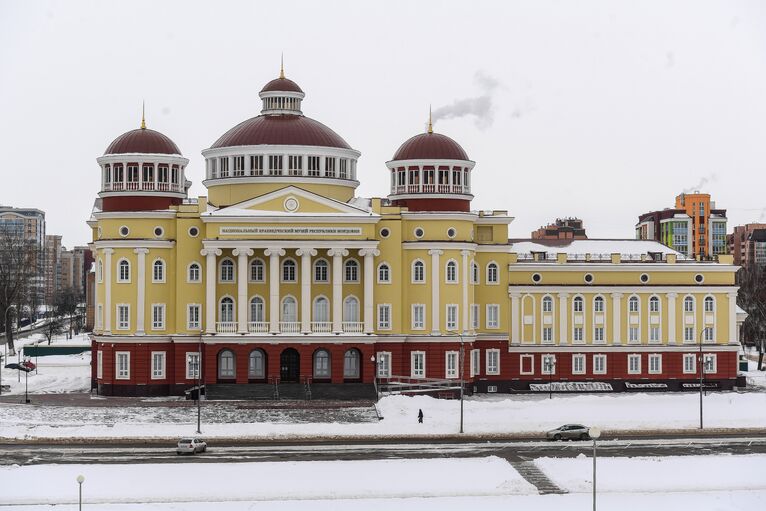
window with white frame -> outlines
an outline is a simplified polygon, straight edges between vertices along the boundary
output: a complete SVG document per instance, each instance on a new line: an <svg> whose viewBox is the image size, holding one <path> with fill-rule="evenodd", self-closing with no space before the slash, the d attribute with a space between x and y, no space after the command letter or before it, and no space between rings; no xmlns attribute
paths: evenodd
<svg viewBox="0 0 766 511"><path fill-rule="evenodd" d="M201 327L200 318L201 304L187 304L187 330L199 330Z"/></svg>
<svg viewBox="0 0 766 511"><path fill-rule="evenodd" d="M650 327L650 342L659 342L660 340L660 327L655 326L651 326L653 327Z"/></svg>
<svg viewBox="0 0 766 511"><path fill-rule="evenodd" d="M99 259L97 265L97 281L100 283L104 282L103 281L103 263L101 259Z"/></svg>
<svg viewBox="0 0 766 511"><path fill-rule="evenodd" d="M188 282L193 283L201 282L201 272L200 265L196 262L190 264L188 268L188 279L187 277Z"/></svg>
<svg viewBox="0 0 766 511"><path fill-rule="evenodd" d="M391 375L391 352L377 352L377 378L389 378Z"/></svg>
<svg viewBox="0 0 766 511"><path fill-rule="evenodd" d="M186 352L186 379L198 379L200 375L200 359L199 352Z"/></svg>
<svg viewBox="0 0 766 511"><path fill-rule="evenodd" d="M471 322L472 328L475 330L479 328L480 322L480 308L479 304L471 304L470 308Z"/></svg>
<svg viewBox="0 0 766 511"><path fill-rule="evenodd" d="M297 282L297 274L296 263L292 259L288 259L282 262L282 282Z"/></svg>
<svg viewBox="0 0 766 511"><path fill-rule="evenodd" d="M690 327L686 326L688 327L684 327L684 341L687 342L693 342L695 341L694 332L694 327Z"/></svg>
<svg viewBox="0 0 766 511"><path fill-rule="evenodd" d="M717 355L708 353L704 355L704 374L715 374L717 371Z"/></svg>
<svg viewBox="0 0 766 511"><path fill-rule="evenodd" d="M572 374L576 374L580 375L585 374L585 355L581 354L572 354Z"/></svg>
<svg viewBox="0 0 766 511"><path fill-rule="evenodd" d="M151 375L152 379L161 379L165 378L165 370L166 352L152 352L152 371Z"/></svg>
<svg viewBox="0 0 766 511"><path fill-rule="evenodd" d="M704 300L704 311L707 312L714 312L715 305L714 298L711 296L706 296Z"/></svg>
<svg viewBox="0 0 766 511"><path fill-rule="evenodd" d="M480 271L479 266L477 263L473 262L471 264L471 283L474 284L479 284L480 278Z"/></svg>
<svg viewBox="0 0 766 511"><path fill-rule="evenodd" d="M662 374L662 354L649 354L649 374Z"/></svg>
<svg viewBox="0 0 766 511"><path fill-rule="evenodd" d="M446 304L446 329L454 331L458 329L458 305L454 304Z"/></svg>
<svg viewBox="0 0 766 511"><path fill-rule="evenodd" d="M424 263L418 259L417 261L413 262L412 269L412 282L417 283L424 283L425 281Z"/></svg>
<svg viewBox="0 0 766 511"><path fill-rule="evenodd" d="M595 327L594 330L594 342L598 342L603 343L604 341L604 327Z"/></svg>
<svg viewBox="0 0 766 511"><path fill-rule="evenodd" d="M421 330L425 328L425 304L413 304L412 307L412 322L411 322L413 330Z"/></svg>
<svg viewBox="0 0 766 511"><path fill-rule="evenodd" d="M486 329L494 329L499 328L499 304L487 304L486 309Z"/></svg>
<svg viewBox="0 0 766 511"><path fill-rule="evenodd" d="M696 374L696 354L683 354L683 374Z"/></svg>
<svg viewBox="0 0 766 511"><path fill-rule="evenodd" d="M234 282L234 262L229 259L223 259L220 264L220 274L219 278L220 282Z"/></svg>
<svg viewBox="0 0 766 511"><path fill-rule="evenodd" d="M520 374L525 375L529 375L534 374L534 355L520 355Z"/></svg>
<svg viewBox="0 0 766 511"><path fill-rule="evenodd" d="M117 330L128 330L130 327L130 306L127 304L117 304L116 308L117 316Z"/></svg>
<svg viewBox="0 0 766 511"><path fill-rule="evenodd" d="M607 368L607 364L606 355L600 354L594 354L593 357L593 374L606 374Z"/></svg>
<svg viewBox="0 0 766 511"><path fill-rule="evenodd" d="M629 305L629 312L634 313L638 313L639 311L639 301L638 297L635 296L631 296L628 303Z"/></svg>
<svg viewBox="0 0 766 511"><path fill-rule="evenodd" d="M579 296L578 296L573 299L573 311L575 312L579 312L579 313L583 312L583 298Z"/></svg>
<svg viewBox="0 0 766 511"><path fill-rule="evenodd" d="M391 271L389 265L386 263L381 263L378 267L378 283L391 283Z"/></svg>
<svg viewBox="0 0 766 511"><path fill-rule="evenodd" d="M425 360L426 354L422 351L412 351L411 354L411 378L424 378L426 373L425 372Z"/></svg>
<svg viewBox="0 0 766 511"><path fill-rule="evenodd" d="M495 284L499 282L498 267L497 263L492 262L487 265L487 278L486 280L488 284Z"/></svg>
<svg viewBox="0 0 766 511"><path fill-rule="evenodd" d="M604 311L604 301L603 297L599 296L596 296L594 300L594 312L603 313Z"/></svg>
<svg viewBox="0 0 766 511"><path fill-rule="evenodd" d="M130 352L121 352L119 351L115 353L115 361L116 367L115 369L116 379L130 379Z"/></svg>
<svg viewBox="0 0 766 511"><path fill-rule="evenodd" d="M684 298L684 312L690 312L688 313L694 312L694 298L690 296L688 296Z"/></svg>
<svg viewBox="0 0 766 511"><path fill-rule="evenodd" d="M152 330L165 330L165 304L152 304Z"/></svg>
<svg viewBox="0 0 766 511"><path fill-rule="evenodd" d="M130 282L130 264L128 260L123 259L118 262L118 275L117 282L126 283Z"/></svg>
<svg viewBox="0 0 766 511"><path fill-rule="evenodd" d="M458 377L458 365L459 353L456 351L447 351L445 354L445 378L451 379Z"/></svg>
<svg viewBox="0 0 766 511"><path fill-rule="evenodd" d="M391 304L378 304L378 330L391 330Z"/></svg>
<svg viewBox="0 0 766 511"><path fill-rule="evenodd" d="M628 374L641 374L641 355L637 354L628 354Z"/></svg>
<svg viewBox="0 0 766 511"><path fill-rule="evenodd" d="M583 342L583 327L574 327L573 330L573 341L576 342Z"/></svg>
<svg viewBox="0 0 766 511"><path fill-rule="evenodd" d="M446 265L445 272L445 279L447 283L458 283L457 270L457 263L454 261L448 261Z"/></svg>
<svg viewBox="0 0 766 511"><path fill-rule="evenodd" d="M481 372L481 354L479 349L473 349L470 353L471 364L470 367L470 376L473 377L479 375Z"/></svg>
<svg viewBox="0 0 766 511"><path fill-rule="evenodd" d="M250 264L250 271L249 280L252 282L265 282L265 273L264 262L259 259L253 259Z"/></svg>
<svg viewBox="0 0 766 511"><path fill-rule="evenodd" d="M152 274L152 283L165 283L165 263L160 259L154 261L153 265Z"/></svg>
<svg viewBox="0 0 766 511"><path fill-rule="evenodd" d="M629 328L629 342L633 343L637 343L640 341L639 336L639 328L637 327L632 326L630 327Z"/></svg>
<svg viewBox="0 0 766 511"><path fill-rule="evenodd" d="M705 329L704 327L704 332L703 336L705 342L712 342L714 339L714 329L711 327L706 327Z"/></svg>
<svg viewBox="0 0 766 511"><path fill-rule="evenodd" d="M344 281L347 282L359 282L359 265L357 261L352 259L345 262Z"/></svg>
<svg viewBox="0 0 766 511"><path fill-rule="evenodd" d="M655 313L659 312L659 307L660 305L659 298L653 295L650 299L649 304L649 308L650 312Z"/></svg>
<svg viewBox="0 0 766 511"><path fill-rule="evenodd" d="M500 375L500 349L486 349L486 375Z"/></svg>
<svg viewBox="0 0 766 511"><path fill-rule="evenodd" d="M549 296L545 296L542 301L542 310L544 313L548 313L552 312L553 305L553 301L551 297Z"/></svg>
<svg viewBox="0 0 766 511"><path fill-rule="evenodd" d="M100 349L97 353L97 378L99 379L103 378L103 353Z"/></svg>
<svg viewBox="0 0 766 511"><path fill-rule="evenodd" d="M329 265L327 261L323 259L318 259L314 264L314 282L320 283L329 281Z"/></svg>
<svg viewBox="0 0 766 511"><path fill-rule="evenodd" d="M552 327L543 327L542 330L542 339L544 343L551 343L553 342Z"/></svg>
<svg viewBox="0 0 766 511"><path fill-rule="evenodd" d="M541 373L545 375L551 375L556 374L556 360L555 355L551 354L546 354L541 357Z"/></svg>

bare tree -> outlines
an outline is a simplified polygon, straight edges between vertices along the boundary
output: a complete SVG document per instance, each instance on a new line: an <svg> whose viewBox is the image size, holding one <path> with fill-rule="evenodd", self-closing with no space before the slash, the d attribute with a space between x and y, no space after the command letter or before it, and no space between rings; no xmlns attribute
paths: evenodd
<svg viewBox="0 0 766 511"><path fill-rule="evenodd" d="M54 304L57 316L62 317L66 317L68 320L68 338L72 338L73 318L76 314L78 305L80 301L80 295L73 289L68 287L59 292L56 297Z"/></svg>
<svg viewBox="0 0 766 511"><path fill-rule="evenodd" d="M67 331L64 322L61 318L57 317L51 317L44 327L43 332L48 342L48 345L50 345L51 341L54 336L62 334Z"/></svg>
<svg viewBox="0 0 766 511"><path fill-rule="evenodd" d="M38 268L38 246L34 241L25 238L23 230L12 225L0 225L0 314L3 314L3 320L6 339L8 346L9 354L15 354L12 332L14 315L20 317L21 309L20 304L27 304L33 292Z"/></svg>
<svg viewBox="0 0 766 511"><path fill-rule="evenodd" d="M742 309L746 311L748 316L742 327L742 334L744 342L756 346L759 352L758 369L762 371L766 344L766 265L753 265L740 269L737 274L737 280L740 287L738 295L738 303Z"/></svg>

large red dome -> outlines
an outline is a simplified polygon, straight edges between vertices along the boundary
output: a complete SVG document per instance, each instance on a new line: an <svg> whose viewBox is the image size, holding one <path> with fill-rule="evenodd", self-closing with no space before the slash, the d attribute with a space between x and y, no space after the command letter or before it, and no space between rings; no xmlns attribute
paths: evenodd
<svg viewBox="0 0 766 511"><path fill-rule="evenodd" d="M293 81L289 79L285 78L277 78L272 80L265 85L261 91L261 93L266 92L294 92L303 93L302 89Z"/></svg>
<svg viewBox="0 0 766 511"><path fill-rule="evenodd" d="M330 128L319 122L305 116L293 115L262 115L246 120L223 134L211 147L218 148L236 146L265 145L298 145L328 147L351 149L347 142Z"/></svg>
<svg viewBox="0 0 766 511"><path fill-rule="evenodd" d="M174 142L167 136L157 131L144 128L139 128L125 133L119 136L109 145L104 154L146 153L147 154L181 154L180 150Z"/></svg>
<svg viewBox="0 0 766 511"><path fill-rule="evenodd" d="M438 133L422 133L409 139L402 144L393 156L392 160L426 160L433 159L456 160L469 160L468 156L461 146L455 141L449 137Z"/></svg>

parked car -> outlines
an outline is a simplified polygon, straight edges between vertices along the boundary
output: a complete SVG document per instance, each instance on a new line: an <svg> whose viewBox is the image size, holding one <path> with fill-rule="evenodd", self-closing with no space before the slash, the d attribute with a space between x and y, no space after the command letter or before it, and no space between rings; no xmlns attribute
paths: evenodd
<svg viewBox="0 0 766 511"><path fill-rule="evenodd" d="M559 441L560 440L586 440L590 439L588 427L578 424L567 424L546 432L546 439Z"/></svg>
<svg viewBox="0 0 766 511"><path fill-rule="evenodd" d="M10 363L3 366L7 369L14 369L25 372L29 372L33 370L33 368L30 368L23 363Z"/></svg>
<svg viewBox="0 0 766 511"><path fill-rule="evenodd" d="M206 452L207 445L205 441L201 439L195 438L183 438L178 441L176 452L180 455L188 453L195 454L198 452Z"/></svg>

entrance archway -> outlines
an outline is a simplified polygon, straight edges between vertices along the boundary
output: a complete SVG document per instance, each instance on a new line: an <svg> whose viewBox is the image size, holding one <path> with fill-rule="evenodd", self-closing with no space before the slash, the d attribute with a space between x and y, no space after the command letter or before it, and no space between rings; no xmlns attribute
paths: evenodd
<svg viewBox="0 0 766 511"><path fill-rule="evenodd" d="M298 351L292 348L287 348L280 354L280 380L283 382L299 382L300 364L300 357Z"/></svg>

